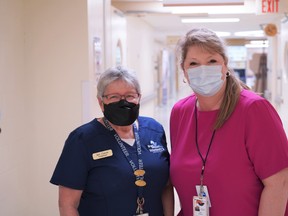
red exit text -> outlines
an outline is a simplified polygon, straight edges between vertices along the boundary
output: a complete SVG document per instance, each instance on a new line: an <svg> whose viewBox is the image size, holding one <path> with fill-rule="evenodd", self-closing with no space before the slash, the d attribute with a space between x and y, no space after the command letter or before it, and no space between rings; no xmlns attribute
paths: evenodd
<svg viewBox="0 0 288 216"><path fill-rule="evenodd" d="M262 0L262 13L278 13L279 7L279 1L281 0Z"/></svg>

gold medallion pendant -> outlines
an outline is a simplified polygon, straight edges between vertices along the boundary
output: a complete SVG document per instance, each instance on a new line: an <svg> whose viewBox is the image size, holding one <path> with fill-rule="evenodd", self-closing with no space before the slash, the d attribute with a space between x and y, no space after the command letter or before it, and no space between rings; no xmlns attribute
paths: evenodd
<svg viewBox="0 0 288 216"><path fill-rule="evenodd" d="M140 187L146 186L146 182L143 180L137 180L136 179L135 184Z"/></svg>
<svg viewBox="0 0 288 216"><path fill-rule="evenodd" d="M139 170L135 170L134 173L135 176L143 176L145 174L145 170L143 170L137 169Z"/></svg>

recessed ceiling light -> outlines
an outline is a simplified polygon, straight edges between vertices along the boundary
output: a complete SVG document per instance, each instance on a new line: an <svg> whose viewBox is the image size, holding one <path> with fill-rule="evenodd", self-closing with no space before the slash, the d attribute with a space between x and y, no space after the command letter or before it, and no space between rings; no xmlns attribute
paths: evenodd
<svg viewBox="0 0 288 216"><path fill-rule="evenodd" d="M182 23L215 23L232 22L238 22L241 20L238 18L185 18L181 19Z"/></svg>
<svg viewBox="0 0 288 216"><path fill-rule="evenodd" d="M220 32L216 31L215 33L216 33L218 37L226 37L231 36L231 32Z"/></svg>
<svg viewBox="0 0 288 216"><path fill-rule="evenodd" d="M257 30L253 31L247 31L235 32L234 34L235 36L246 37L250 37L248 36L253 37L264 37L264 32L261 30Z"/></svg>
<svg viewBox="0 0 288 216"><path fill-rule="evenodd" d="M186 6L193 5L191 6L200 5L242 5L244 4L244 0L192 0L163 0L163 5L166 6Z"/></svg>
<svg viewBox="0 0 288 216"><path fill-rule="evenodd" d="M245 47L250 48L265 48L269 47L269 41L267 40L251 40L250 43L246 44L245 43Z"/></svg>
<svg viewBox="0 0 288 216"><path fill-rule="evenodd" d="M270 46L267 44L245 44L245 47L248 48L266 48Z"/></svg>
<svg viewBox="0 0 288 216"><path fill-rule="evenodd" d="M267 44L268 46L269 42L268 40L251 40L250 43L255 45L256 44L258 45L263 44L261 45L266 44Z"/></svg>
<svg viewBox="0 0 288 216"><path fill-rule="evenodd" d="M246 5L244 6L197 6L191 7L193 6L179 7L170 7L169 10L170 10L172 14L188 14L199 13L218 14L254 14L255 12L255 5Z"/></svg>

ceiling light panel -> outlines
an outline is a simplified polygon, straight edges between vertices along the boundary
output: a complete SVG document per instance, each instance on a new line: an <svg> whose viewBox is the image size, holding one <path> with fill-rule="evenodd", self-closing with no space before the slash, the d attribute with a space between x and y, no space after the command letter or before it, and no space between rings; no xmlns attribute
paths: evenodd
<svg viewBox="0 0 288 216"><path fill-rule="evenodd" d="M246 37L264 37L264 33L263 30L256 30L254 31L247 31L235 32L234 34L235 36Z"/></svg>
<svg viewBox="0 0 288 216"><path fill-rule="evenodd" d="M204 5L244 5L244 0L163 0L163 5L166 6L187 6Z"/></svg>
<svg viewBox="0 0 288 216"><path fill-rule="evenodd" d="M245 5L219 5L213 6L209 5L203 6L196 5L198 6L181 6L175 7L177 6L172 7L168 7L172 14L188 14L199 13L218 14L255 14L255 2L253 1L247 1L246 0Z"/></svg>
<svg viewBox="0 0 288 216"><path fill-rule="evenodd" d="M182 23L217 23L234 22L238 22L241 20L238 18L185 18L181 19Z"/></svg>

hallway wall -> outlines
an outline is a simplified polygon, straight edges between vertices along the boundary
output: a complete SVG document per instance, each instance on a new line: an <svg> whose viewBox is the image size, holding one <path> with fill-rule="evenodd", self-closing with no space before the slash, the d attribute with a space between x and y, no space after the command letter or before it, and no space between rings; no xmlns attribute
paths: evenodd
<svg viewBox="0 0 288 216"><path fill-rule="evenodd" d="M127 66L135 70L138 79L141 87L142 93L140 115L147 115L154 112L155 103L156 95L157 97L156 91L157 73L155 73L154 64L156 58L157 61L157 56L158 52L154 49L156 45L154 39L154 29L146 23L137 17L131 16L127 16L127 54Z"/></svg>
<svg viewBox="0 0 288 216"><path fill-rule="evenodd" d="M23 202L28 196L29 188L28 176L30 176L29 165L29 142L31 144L32 136L26 132L30 129L30 121L31 111L27 109L31 100L28 97L28 92L26 88L30 81L27 77L24 69L25 65L24 58L24 14L22 0L1 0L0 3L0 127L2 132L0 134L0 177L1 181L0 188L0 215L14 216L19 215L26 211L27 203Z"/></svg>
<svg viewBox="0 0 288 216"><path fill-rule="evenodd" d="M2 131L0 135L0 216L45 216L58 215L57 199L58 194L57 187L48 183L62 149L65 140L71 130L88 120L101 115L96 99L95 79L96 73L114 64L115 52L115 41L112 37L113 29L111 29L110 0L77 0L73 1L65 0L0 0L0 127ZM141 105L141 114L150 116L154 112L157 87L157 60L159 52L163 47L163 42L155 41L155 29L134 16L126 19L127 47L123 44L125 51L124 63L136 71L143 91L143 105ZM284 70L283 60L277 68L283 72L281 95L283 100L278 109L287 131L288 127L288 72ZM97 69L94 64L95 54L93 48L93 40L96 36L101 42L100 56L102 61ZM281 26L281 41L278 45L280 59L288 37L288 28L287 23ZM159 113L154 116L158 118L167 113ZM117 33L125 34L121 29ZM104 27L104 22L110 23Z"/></svg>
<svg viewBox="0 0 288 216"><path fill-rule="evenodd" d="M25 63L25 72L30 81L27 88L30 100L29 107L31 114L28 127L31 129L25 132L31 134L31 142L27 143L27 147L29 147L29 165L30 169L29 186L29 200L26 201L29 208L29 215L58 215L57 202L57 187L50 185L49 181L56 162L63 146L64 141L69 131L81 123L82 119L82 109L81 80L87 80L89 75L88 60L88 46L87 5L82 3L81 0L75 1L62 0L42 1L33 0L25 3Z"/></svg>
<svg viewBox="0 0 288 216"><path fill-rule="evenodd" d="M63 147L64 142L70 131L83 122L83 99L82 94L83 82L89 83L85 92L87 101L86 112L91 116L100 111L95 105L95 88L93 84L93 48L92 39L95 35L101 38L104 48L103 29L100 25L104 25L103 18L103 1L93 0L85 2L81 0L72 1L66 0L31 0L27 1L19 0L0 0L0 7L0 74L0 126L2 130L0 137L0 177L1 181L0 190L0 215L11 216L58 215L57 201L58 197L57 187L49 183L51 175ZM88 6L93 8L94 17L89 15Z"/></svg>

